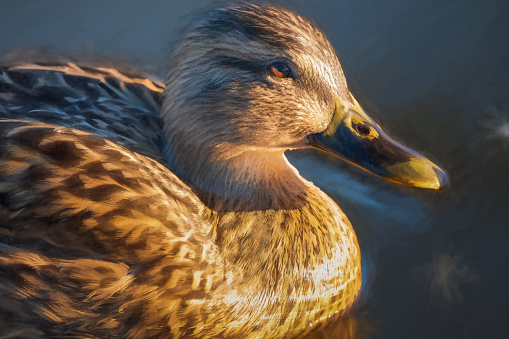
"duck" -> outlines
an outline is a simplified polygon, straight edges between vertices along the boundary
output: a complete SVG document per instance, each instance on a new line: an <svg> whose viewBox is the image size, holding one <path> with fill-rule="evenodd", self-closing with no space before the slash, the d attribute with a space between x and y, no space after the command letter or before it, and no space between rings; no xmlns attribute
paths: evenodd
<svg viewBox="0 0 509 339"><path fill-rule="evenodd" d="M303 178L284 156L287 150L315 148L343 159L379 177L409 186L437 190L446 186L446 173L425 157L391 138L363 109L350 91L334 49L321 30L300 15L278 5L235 2L211 10L195 19L172 50L164 84L137 71L63 60L21 60L0 66L0 326L4 338L296 338L347 312L357 299L362 284L361 253L353 226L338 205L313 183Z"/></svg>

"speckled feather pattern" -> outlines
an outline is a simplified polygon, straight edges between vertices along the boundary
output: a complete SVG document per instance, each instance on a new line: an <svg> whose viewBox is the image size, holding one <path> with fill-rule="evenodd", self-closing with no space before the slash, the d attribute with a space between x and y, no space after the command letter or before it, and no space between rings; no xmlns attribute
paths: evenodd
<svg viewBox="0 0 509 339"><path fill-rule="evenodd" d="M161 123L157 114L159 109L160 93L140 84L127 83L97 67L87 66L80 67L72 63L46 61L44 63L0 66L0 119L35 120L75 128L101 136L152 158L160 159ZM154 87L164 88L153 83Z"/></svg>
<svg viewBox="0 0 509 339"><path fill-rule="evenodd" d="M310 132L325 129L332 113L331 91L346 96L348 92L338 60L322 33L296 14L273 7L243 4L216 11L193 27L173 57L159 117L159 86L153 82L127 81L125 75L78 64L33 64L0 67L0 327L5 338L164 338L193 337L236 338L297 337L323 323L344 313L355 300L361 285L360 252L355 234L345 215L333 201L311 183L303 179L283 155L287 145ZM299 66L300 76L295 90L288 81L276 83L261 72L275 55ZM299 97L295 103L284 99ZM279 25L270 25L276 17Z"/></svg>
<svg viewBox="0 0 509 339"><path fill-rule="evenodd" d="M3 297L1 327L28 337L126 337L137 338L193 335L197 336L236 337L292 334L291 328L305 329L309 323L325 320L346 308L358 290L358 268L342 258L360 255L354 235L339 210L316 202L329 199L316 189L307 193L318 195L297 210L216 213L206 208L186 185L159 163L101 138L81 131L32 122L4 121L0 123L0 235L1 293ZM334 216L339 227L331 230L320 226L324 215ZM268 223L273 227L271 234L259 232L259 228ZM234 261L251 262L248 267L236 267ZM310 247L316 255L311 257L304 255Z"/></svg>
<svg viewBox="0 0 509 339"><path fill-rule="evenodd" d="M201 218L203 207L187 186L158 163L101 138L80 131L38 123L3 121L0 125L0 219L2 245L1 249L3 306L16 305L13 310L2 310L3 328L16 328L15 323L30 323L45 335L60 337L67 332L82 336L109 337L120 334L141 339L149 334L152 323L160 322L163 315L153 316L158 308L177 309L176 301L189 294L196 294L207 285L207 274L215 274L215 262L207 262L212 248L207 248L207 223ZM193 281L196 270L203 271L202 281ZM165 298L158 295L171 295L173 306L164 304ZM161 335L161 328L152 329ZM13 321L7 326L9 315ZM16 302L6 303L5 298Z"/></svg>

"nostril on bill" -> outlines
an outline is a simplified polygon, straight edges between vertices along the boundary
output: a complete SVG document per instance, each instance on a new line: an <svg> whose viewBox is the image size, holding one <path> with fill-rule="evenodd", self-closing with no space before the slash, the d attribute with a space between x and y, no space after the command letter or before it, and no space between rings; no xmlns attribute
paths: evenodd
<svg viewBox="0 0 509 339"><path fill-rule="evenodd" d="M366 126L359 124L355 126L355 128L358 133L362 135L366 135L370 134L370 128Z"/></svg>

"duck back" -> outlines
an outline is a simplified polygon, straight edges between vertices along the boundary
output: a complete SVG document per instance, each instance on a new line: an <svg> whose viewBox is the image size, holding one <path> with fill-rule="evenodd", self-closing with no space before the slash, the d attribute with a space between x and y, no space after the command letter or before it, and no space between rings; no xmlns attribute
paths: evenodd
<svg viewBox="0 0 509 339"><path fill-rule="evenodd" d="M51 337L56 338L69 337L108 338L127 337L136 338L163 337L170 332L168 322L176 317L181 321L193 321L196 317L181 314L194 299L202 299L208 283L217 272L214 251L207 236L209 226L202 216L204 207L189 187L159 163L107 140L78 130L36 122L16 121L0 121L0 299L0 327L6 336L29 338ZM176 335L181 326L170 328Z"/></svg>
<svg viewBox="0 0 509 339"><path fill-rule="evenodd" d="M148 77L134 73L124 74L114 68L78 64L70 61L28 61L12 65L0 65L0 119L30 120L74 128L100 136L155 159L160 160L161 124L158 116L160 98L164 85Z"/></svg>

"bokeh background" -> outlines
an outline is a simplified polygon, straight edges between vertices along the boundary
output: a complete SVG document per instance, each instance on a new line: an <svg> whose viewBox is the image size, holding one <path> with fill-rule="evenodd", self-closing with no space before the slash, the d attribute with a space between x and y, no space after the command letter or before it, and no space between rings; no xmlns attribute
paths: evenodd
<svg viewBox="0 0 509 339"><path fill-rule="evenodd" d="M311 338L509 338L509 101L509 2L493 0L294 0L281 2L320 25L337 50L352 91L364 107L387 130L405 143L421 151L445 169L450 174L450 187L442 193L413 189L386 182L318 151L289 152L288 157L301 173L335 199L349 217L358 235L362 252L364 280L361 297L349 316L314 333ZM161 74L161 65L171 47L170 42L198 10L210 6L211 1L181 0L143 1L0 0L0 54L25 47L81 53L97 53L126 59L155 74Z"/></svg>

